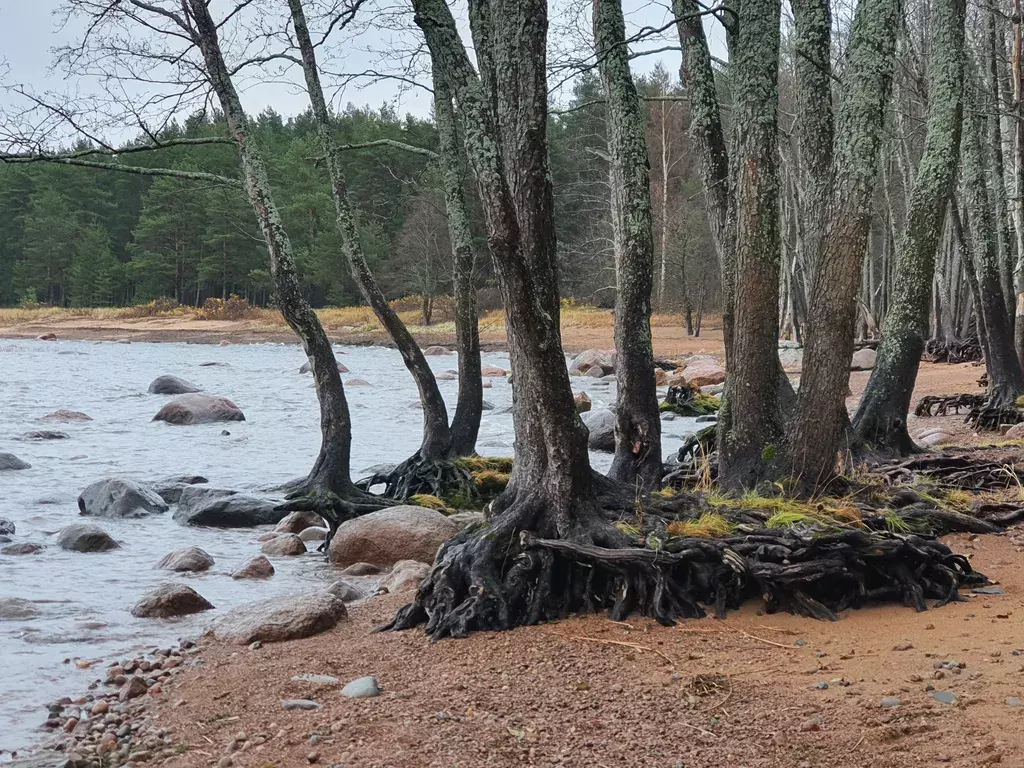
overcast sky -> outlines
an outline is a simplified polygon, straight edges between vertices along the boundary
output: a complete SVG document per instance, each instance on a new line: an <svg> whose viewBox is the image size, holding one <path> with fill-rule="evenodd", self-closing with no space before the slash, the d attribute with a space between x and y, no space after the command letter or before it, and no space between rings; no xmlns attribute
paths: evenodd
<svg viewBox="0 0 1024 768"><path fill-rule="evenodd" d="M7 84L26 85L38 92L77 90L87 93L91 86L88 81L66 83L63 73L52 71L53 50L61 45L73 42L81 36L85 24L77 20L62 29L57 11L62 0L0 0L0 56L6 65L6 72L0 72L0 79ZM386 103L394 107L399 114L411 113L422 118L430 115L430 95L417 88L400 90L391 82L369 83L362 81L362 87L350 85L334 94L335 107L343 107L349 103L379 107ZM308 109L305 93L289 82L261 83L240 83L246 110L254 114L268 107L287 117ZM349 52L345 62L338 67L349 72L380 67L379 54L370 51L386 50L396 43L383 33L370 32L346 47ZM668 1L624 0L624 7L633 30L640 26L660 27L669 21ZM671 51L635 59L634 65L636 72L647 72L659 62L676 78L679 65L679 52ZM633 49L649 49L673 43L670 29L663 41L644 42ZM708 22L715 53L721 56L721 31ZM552 50L565 42L553 24L549 42Z"/></svg>

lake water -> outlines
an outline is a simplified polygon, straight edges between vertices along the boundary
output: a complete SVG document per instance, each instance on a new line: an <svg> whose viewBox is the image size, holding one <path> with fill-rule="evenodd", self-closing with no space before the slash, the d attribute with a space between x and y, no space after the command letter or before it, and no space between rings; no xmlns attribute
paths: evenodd
<svg viewBox="0 0 1024 768"><path fill-rule="evenodd" d="M54 531L79 521L76 499L82 488L102 477L123 476L146 481L182 474L202 474L216 487L255 491L306 474L319 449L318 409L311 377L297 372L305 360L300 346L279 344L215 346L168 343L0 341L0 452L11 452L32 464L31 470L0 472L0 516L16 522L15 542L34 541L47 546L40 554L0 557L0 597L22 597L36 602L42 615L27 621L0 621L0 756L38 741L47 702L85 690L109 661L83 671L64 659L115 659L201 632L212 617L244 602L306 590L310 582L328 582L338 575L319 553L273 560L278 573L266 582L235 581L228 575L237 563L258 551L257 531L179 527L169 513L134 521L94 520L123 545L118 551L92 554L64 552L51 543ZM376 347L338 347L339 361L372 386L346 388L353 421L352 471L356 479L375 463L402 461L418 447L423 427L416 389L396 350ZM150 381L160 374L174 374L200 385L208 393L229 397L245 411L246 422L177 427L150 420L168 397L146 394ZM216 610L170 622L133 618L128 611L143 593L174 579L191 585L216 606ZM508 381L496 378L483 395L499 412L484 414L477 448L482 455L510 456L513 442L512 415L500 411L512 401ZM215 558L215 567L203 574L176 574L152 568L165 553L190 545L200 546ZM573 385L589 392L597 409L614 398L614 385L581 377ZM60 408L86 412L94 421L67 424L42 422L39 418ZM680 434L694 428L691 418L665 423L665 451L678 448ZM67 432L69 440L23 441L18 436L40 428ZM456 368L455 356L427 358L436 372ZM438 382L448 404L454 409L457 381ZM484 363L509 368L507 354L484 354ZM603 471L610 465L610 454L593 454L594 466Z"/></svg>

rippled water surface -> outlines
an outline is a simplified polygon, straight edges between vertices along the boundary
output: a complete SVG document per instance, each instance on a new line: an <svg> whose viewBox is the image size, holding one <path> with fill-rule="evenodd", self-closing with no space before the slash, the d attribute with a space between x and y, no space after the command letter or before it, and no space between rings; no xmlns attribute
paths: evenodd
<svg viewBox="0 0 1024 768"><path fill-rule="evenodd" d="M134 521L94 520L123 545L118 551L90 554L64 552L52 544L52 533L79 519L75 497L91 481L113 475L151 481L188 472L206 476L212 486L244 490L259 490L307 473L319 447L318 411L311 376L297 373L305 358L299 346L267 344L219 347L185 344L0 341L0 452L11 452L32 464L31 470L0 472L0 516L16 522L16 541L35 541L47 547L36 556L0 556L0 597L22 597L36 602L42 615L30 620L0 621L0 755L37 741L47 702L85 689L103 669L81 670L64 659L110 659L198 633L215 616L243 602L301 590L311 581L326 581L337 575L319 554L274 559L276 577L262 582L236 581L227 576L236 564L258 550L257 531L186 528L173 523L170 513ZM345 347L338 360L372 386L347 388L353 423L353 476L380 462L399 462L418 447L423 425L416 390L396 351L377 347ZM160 374L175 374L236 402L246 414L246 422L177 427L150 420L168 397L146 394L149 382ZM172 579L189 583L216 606L216 611L172 621L135 619L128 611L144 592ZM498 412L484 414L478 448L485 455L511 455L513 435L511 415L500 411L511 402L510 386L501 378L483 396ZM192 575L153 570L153 565L168 551L191 545L203 547L217 562L209 572ZM582 378L573 384L589 391L597 408L614 397L614 385ZM41 422L39 418L60 408L86 412L94 421L66 424ZM679 445L678 435L692 427L692 419L665 423L665 448ZM24 441L21 434L43 428L69 433L67 441ZM436 371L456 368L455 356L428 358ZM453 409L458 382L440 381L442 392ZM484 362L508 368L508 355L486 354ZM606 470L611 456L594 454L594 466Z"/></svg>

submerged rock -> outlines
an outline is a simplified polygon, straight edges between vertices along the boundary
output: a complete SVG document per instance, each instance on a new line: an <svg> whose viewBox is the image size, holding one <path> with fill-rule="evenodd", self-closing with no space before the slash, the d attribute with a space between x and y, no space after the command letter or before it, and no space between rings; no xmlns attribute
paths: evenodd
<svg viewBox="0 0 1024 768"><path fill-rule="evenodd" d="M150 394L169 395L175 395L202 392L202 388L195 384L173 375L161 375L152 381L147 389Z"/></svg>
<svg viewBox="0 0 1024 768"><path fill-rule="evenodd" d="M40 418L43 421L70 423L93 421L93 418L82 412L75 411L64 409L61 409Z"/></svg>
<svg viewBox="0 0 1024 768"><path fill-rule="evenodd" d="M82 524L74 524L61 529L57 535L56 543L61 549L79 552L101 552L119 548L121 547L111 536L97 526Z"/></svg>
<svg viewBox="0 0 1024 768"><path fill-rule="evenodd" d="M215 608L212 604L191 588L185 585L176 583L169 583L161 586L147 594L131 609L132 615L139 618L166 618L192 614Z"/></svg>
<svg viewBox="0 0 1024 768"><path fill-rule="evenodd" d="M434 345L425 348L423 351L424 356L446 356L451 355L454 353L446 347Z"/></svg>
<svg viewBox="0 0 1024 768"><path fill-rule="evenodd" d="M69 435L65 432L50 430L39 430L27 432L20 436L22 440L52 440L69 439Z"/></svg>
<svg viewBox="0 0 1024 768"><path fill-rule="evenodd" d="M255 642L280 642L308 637L330 630L347 615L344 602L334 595L324 592L310 594L279 597L237 607L218 620L211 628L210 633L215 639L245 645Z"/></svg>
<svg viewBox="0 0 1024 768"><path fill-rule="evenodd" d="M0 555L7 555L16 556L34 554L45 549L43 545L32 542L21 542L7 545L0 549Z"/></svg>
<svg viewBox="0 0 1024 768"><path fill-rule="evenodd" d="M5 518L0 518L0 535L14 535L16 531L16 527L14 522Z"/></svg>
<svg viewBox="0 0 1024 768"><path fill-rule="evenodd" d="M132 480L121 478L107 478L93 483L86 487L79 496L77 502L81 515L113 519L138 518L165 512L169 509L168 504L154 491Z"/></svg>
<svg viewBox="0 0 1024 768"><path fill-rule="evenodd" d="M240 408L228 398L217 396L198 394L184 394L176 397L164 405L153 418L153 421L163 421L175 425L188 425L228 421L244 421L245 417Z"/></svg>
<svg viewBox="0 0 1024 768"><path fill-rule="evenodd" d="M185 489L192 485L204 484L208 482L208 479L199 475L183 475L166 478L151 485L152 489L158 495L168 504L175 504L179 502L181 495Z"/></svg>
<svg viewBox="0 0 1024 768"><path fill-rule="evenodd" d="M219 527L251 527L262 525L277 524L287 513L275 510L275 504L269 501L248 496L230 490L209 488L204 486L190 486L182 490L173 519L181 525Z"/></svg>
<svg viewBox="0 0 1024 768"><path fill-rule="evenodd" d="M601 376L614 373L617 356L615 350L588 349L575 356L569 364L569 374L574 375L584 375L594 368L599 368Z"/></svg>
<svg viewBox="0 0 1024 768"><path fill-rule="evenodd" d="M248 558L244 561L232 571L231 576L234 579L261 579L268 578L274 575L275 569L269 560L264 555L255 555Z"/></svg>
<svg viewBox="0 0 1024 768"><path fill-rule="evenodd" d="M0 621L15 621L29 619L37 617L40 613L38 607L31 601L26 599L15 597L0 597Z"/></svg>
<svg viewBox="0 0 1024 768"><path fill-rule="evenodd" d="M22 470L31 468L31 464L19 458L13 454L0 452L0 471L7 470Z"/></svg>
<svg viewBox="0 0 1024 768"><path fill-rule="evenodd" d="M439 547L458 533L458 527L439 512L418 506L403 505L380 510L345 522L337 530L330 546L330 558L333 563L344 566L364 561L385 565L392 565L402 560L414 560L432 563Z"/></svg>
<svg viewBox="0 0 1024 768"><path fill-rule="evenodd" d="M179 572L201 572L207 570L214 565L214 558L205 551L198 547L193 546L174 551L166 555L156 564L154 568Z"/></svg>
<svg viewBox="0 0 1024 768"><path fill-rule="evenodd" d="M311 364L307 361L299 368L299 373L302 374L310 373L311 369ZM348 373L349 369L341 363L337 361L337 368L340 373Z"/></svg>

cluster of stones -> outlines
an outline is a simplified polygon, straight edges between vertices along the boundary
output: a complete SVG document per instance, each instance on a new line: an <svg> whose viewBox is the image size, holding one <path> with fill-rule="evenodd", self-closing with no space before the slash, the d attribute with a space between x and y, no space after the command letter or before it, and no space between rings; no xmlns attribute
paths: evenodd
<svg viewBox="0 0 1024 768"><path fill-rule="evenodd" d="M65 754L67 768L90 768L131 767L168 758L176 754L171 736L148 715L147 705L150 698L162 695L164 686L183 669L196 650L190 641L183 641L181 647L155 650L150 656L118 661L107 668L105 678L94 683L93 688L107 687L110 692L73 699L66 697L48 705L49 716L43 726L56 734L43 746Z"/></svg>

